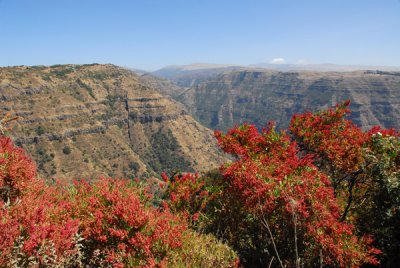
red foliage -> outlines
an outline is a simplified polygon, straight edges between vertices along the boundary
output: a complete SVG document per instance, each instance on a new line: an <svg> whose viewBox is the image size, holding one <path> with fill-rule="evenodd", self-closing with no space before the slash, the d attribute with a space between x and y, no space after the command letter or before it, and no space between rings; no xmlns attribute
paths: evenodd
<svg viewBox="0 0 400 268"><path fill-rule="evenodd" d="M127 181L103 179L91 185L81 182L76 184L73 197L72 217L80 219L80 229L84 238L91 243L91 255L98 250L107 257L107 262L117 264L131 266L133 259L141 261L137 265L149 267L153 267L157 264L161 265L165 260L168 251L182 246L182 234L187 228L186 224L180 220L167 209L163 210L145 206L139 196L139 189L129 186Z"/></svg>
<svg viewBox="0 0 400 268"><path fill-rule="evenodd" d="M368 135L365 133L351 121L343 118L351 112L348 108L350 101L345 101L344 103L336 105L334 109L330 108L327 110L317 113L306 112L300 115L294 115L291 121L290 127L290 131L303 141L302 142L309 148L308 149L317 153L322 153L325 157L331 161L333 168L337 169L343 172L353 172L358 170L364 159L363 146L369 139Z"/></svg>
<svg viewBox="0 0 400 268"><path fill-rule="evenodd" d="M375 126L368 132L368 136L371 136L377 134L382 135L382 137L392 136L394 137L398 137L400 136L400 132L399 132L392 128L393 129L383 129L379 126Z"/></svg>
<svg viewBox="0 0 400 268"><path fill-rule="evenodd" d="M69 202L63 198L63 194L56 188L47 186L41 181L35 178L36 172L36 168L33 162L28 158L23 150L14 146L10 139L2 136L0 139L0 181L3 192L3 201L0 202L0 212L1 216L0 229L0 235L2 238L0 244L0 264L4 265L15 246L19 247L19 254L23 254L27 257L40 263L45 255L49 256L52 250L58 256L66 256L74 254L74 244L73 239L78 229L78 221L70 218L67 212L71 206Z"/></svg>
<svg viewBox="0 0 400 268"><path fill-rule="evenodd" d="M398 219L394 207L398 207L398 193L399 189L398 179L400 159L399 148L399 140L400 132L394 129L383 129L377 125L368 131L363 131L345 117L350 113L348 107L350 102L348 101L326 111L297 115L292 118L290 129L297 139L304 147L305 151L312 152L318 157L318 163L321 167L330 177L335 187L336 196L344 205L345 209L341 220L349 219L356 223L360 232L375 234L376 244L386 252L381 257L383 263L396 263L398 243L397 236L392 232L398 224L394 219Z"/></svg>
<svg viewBox="0 0 400 268"><path fill-rule="evenodd" d="M305 245L309 245L309 249L304 249L304 254L317 257L320 250L324 257L323 261L327 264L337 262L341 267L361 265L363 263L377 263L376 259L372 254L377 253L376 249L368 247L368 241L357 238L353 233L353 226L339 221L339 208L328 178L313 165L311 156L299 157L297 144L285 133L277 133L272 126L261 133L253 125L245 125L231 129L225 136L219 132L215 134L221 147L224 151L238 155L240 159L227 166L221 168L229 185L228 191L238 199L245 210L259 216L261 221L267 219L271 222L275 222L278 229L281 222L287 222L286 226L295 224L302 235L299 239ZM328 115L334 124L339 115L332 110ZM303 122L312 123L306 115ZM350 168L347 163L342 163L342 168ZM357 130L350 124L351 132ZM329 145L321 141L319 145ZM276 230L278 234L286 230ZM332 146L332 158L335 150ZM329 133L326 128L323 133ZM330 133L335 136L339 133ZM353 140L358 143L358 138Z"/></svg>
<svg viewBox="0 0 400 268"><path fill-rule="evenodd" d="M5 266L9 264L11 256L15 256L33 265L45 265L49 255L60 263L67 258L77 256L78 250L76 237L79 233L84 239L82 243L86 261L97 259L96 265L101 265L102 260L117 267L130 266L161 267L166 263L167 253L171 250L182 248L182 235L187 229L186 223L170 212L168 208L156 208L146 205L148 198L138 187L134 187L124 180L103 179L91 185L85 182L76 183L74 187L57 185L50 186L35 178L35 165L25 154L23 150L15 147L9 138L0 137L0 180L2 189L7 190L4 200L0 200L0 266Z"/></svg>
<svg viewBox="0 0 400 268"><path fill-rule="evenodd" d="M5 208L4 202L0 201L0 258L0 265L3 266L7 263L9 257L12 253L12 249L14 245L14 242L19 235L19 228L18 221L13 218L9 210Z"/></svg>
<svg viewBox="0 0 400 268"><path fill-rule="evenodd" d="M199 218L199 213L203 211L209 201L209 193L205 189L205 182L200 180L199 179L198 174L187 174L177 175L170 179L164 174L161 175L166 183L167 187L165 194L165 198L167 201L168 206L173 212L178 213L183 213L185 217L190 217L192 222L196 222Z"/></svg>
<svg viewBox="0 0 400 268"><path fill-rule="evenodd" d="M2 136L0 136L0 188L2 196L4 200L9 199L13 201L20 195L22 191L26 188L28 183L33 180L36 175L36 168L34 162L28 158L25 152L20 148L14 146L10 138Z"/></svg>
<svg viewBox="0 0 400 268"><path fill-rule="evenodd" d="M69 212L71 208L71 203L58 188L45 185L42 181L37 180L32 182L21 200L11 208L11 213L20 226L20 236L22 236L24 241L23 245L23 249L28 257L37 255L40 248L46 246L47 252L42 252L43 255L50 255L50 251L54 249L57 256L70 256L76 253L74 246L75 246L74 237L78 231L79 221L71 218Z"/></svg>

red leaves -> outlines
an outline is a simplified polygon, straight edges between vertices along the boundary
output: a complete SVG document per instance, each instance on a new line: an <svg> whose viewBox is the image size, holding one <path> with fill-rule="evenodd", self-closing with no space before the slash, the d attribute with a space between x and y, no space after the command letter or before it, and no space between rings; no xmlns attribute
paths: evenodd
<svg viewBox="0 0 400 268"><path fill-rule="evenodd" d="M164 197L167 201L167 205L174 213L183 214L184 217L190 217L189 220L195 222L199 219L200 214L203 210L209 201L209 193L205 190L204 186L204 182L199 179L197 174L179 174L170 179L165 176L165 180L167 183L167 188L165 192Z"/></svg>
<svg viewBox="0 0 400 268"><path fill-rule="evenodd" d="M258 132L255 126L246 125L230 130L225 136L217 131L216 135L219 144L224 151L238 155L240 159L221 169L229 186L226 191L236 199L240 200L237 204L242 204L242 208L252 214L260 216L260 221L267 220L274 224L275 233L282 234L287 233L287 228L295 224L302 235L298 239L305 244L313 244L309 249L305 248L302 254L312 258L322 253L326 264L337 263L341 266L357 266L365 262L374 263L376 260L368 250L368 244L353 235L353 226L339 221L339 208L331 187L328 178L313 165L311 155L299 156L299 152L296 142L291 141L289 136L285 132L280 133L271 128ZM347 103L327 112L314 116L308 113L294 117L291 129L306 140L307 144L318 150L324 149L330 159L339 167L345 169L353 169L359 162L362 157L361 150L365 137L360 130L348 122L342 120L341 116L347 113ZM328 121L332 123L334 128L326 126ZM345 149L339 147L347 144L350 146ZM286 239L278 236L274 239ZM316 131L310 131L311 127Z"/></svg>
<svg viewBox="0 0 400 268"><path fill-rule="evenodd" d="M331 109L314 114L307 112L301 115L294 115L291 121L290 131L299 138L310 150L323 155L331 161L333 167L344 172L352 172L358 170L364 159L362 148L369 138L361 129L356 126L349 120L343 118L351 112L348 108L350 101L346 101L336 106L335 109Z"/></svg>
<svg viewBox="0 0 400 268"><path fill-rule="evenodd" d="M383 137L391 136L396 137L400 136L400 132L398 132L394 129L383 129L379 126L375 126L368 132L368 136L377 135L381 135Z"/></svg>
<svg viewBox="0 0 400 268"><path fill-rule="evenodd" d="M11 213L8 209L4 208L4 203L0 200L0 264L4 264L8 262L8 257L11 256L14 243L16 239L19 235L18 221L12 217Z"/></svg>
<svg viewBox="0 0 400 268"><path fill-rule="evenodd" d="M23 150L14 146L10 138L2 136L0 136L0 191L1 197L5 200L9 199L12 201L16 199L27 186L30 181L36 176L36 168L34 163L28 158Z"/></svg>
<svg viewBox="0 0 400 268"><path fill-rule="evenodd" d="M7 237L6 241L12 240L13 244L17 243L20 253L29 258L31 262L42 263L46 257L55 254L54 258L64 258L69 256L73 256L77 253L75 245L74 239L78 231L78 221L69 217L68 212L70 205L55 188L45 186L43 182L32 179L24 190L24 194L20 198L18 202L10 205L3 211L6 215L0 228L0 234L9 233L8 229L12 230L12 236ZM0 251L3 255L12 250L5 245L1 245ZM11 228L6 225L12 225L18 228ZM0 263L5 264L4 259Z"/></svg>
<svg viewBox="0 0 400 268"><path fill-rule="evenodd" d="M159 209L147 205L147 196L142 190L126 181L122 180L103 179L95 183L77 182L72 188L59 185L48 186L42 181L35 178L35 168L34 164L21 149L14 147L9 138L0 137L0 185L3 192L4 201L0 200L0 265L4 266L10 261L9 256L13 255L22 257L30 266L48 263L48 256L52 256L53 260L60 264L68 258L76 259L79 248L85 251L78 254L85 254L87 260L96 260L93 265L100 265L105 261L117 267L131 266L133 261L139 266L153 267L165 263L167 256L171 250L180 249L182 245L182 234L187 231L186 223L170 212L167 208ZM78 235L84 236L83 242L77 240Z"/></svg>
<svg viewBox="0 0 400 268"><path fill-rule="evenodd" d="M48 185L43 181L36 178L35 164L28 158L23 150L14 146L9 138L0 135L0 266L43 267L53 266L66 267L134 267L168 267L199 266L204 262L208 268L212 263L218 265L224 263L223 267L237 267L231 262L238 257L232 250L215 239L196 234L188 229L188 221L176 208L180 206L194 206L193 217L190 222L198 220L200 210L205 206L208 193L195 175L176 176L172 182L163 174L171 199L169 204L177 214L173 214L165 201L160 208L154 206L152 197L140 183L126 180L102 179L91 184L84 181L76 182L72 185ZM198 241L208 241L201 251L197 253ZM221 253L229 254L224 257ZM213 250L217 251L215 256Z"/></svg>
<svg viewBox="0 0 400 268"><path fill-rule="evenodd" d="M103 179L91 185L84 183L77 184L76 189L76 193L71 197L75 201L73 204L72 217L80 219L80 229L84 238L94 244L93 251L97 250L109 256L109 261L116 263L125 263L130 258L134 258L141 259L140 265L144 265L157 264L166 257L168 250L179 248L182 244L181 235L187 228L184 222L181 221L168 210L160 210L150 207L146 207L140 199L139 188L129 185L127 181Z"/></svg>
<svg viewBox="0 0 400 268"><path fill-rule="evenodd" d="M2 198L4 202L0 200L1 210L0 234L3 242L0 245L0 264L7 260L4 258L9 255L15 243L20 240L20 249L27 257L34 256L34 260L41 261L48 250L53 250L58 254L69 255L69 250L73 251L73 245L72 240L77 231L77 221L65 216L65 209L68 205L54 190L35 178L36 172L36 168L33 162L28 158L23 150L14 146L9 138L2 136L0 138L0 187L2 190Z"/></svg>

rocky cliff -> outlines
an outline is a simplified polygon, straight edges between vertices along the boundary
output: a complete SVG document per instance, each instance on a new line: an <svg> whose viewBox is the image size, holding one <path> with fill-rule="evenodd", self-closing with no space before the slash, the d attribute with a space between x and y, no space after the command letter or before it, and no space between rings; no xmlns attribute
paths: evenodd
<svg viewBox="0 0 400 268"><path fill-rule="evenodd" d="M211 130L200 125L175 101L160 94L150 86L141 82L138 76L132 72L112 65L63 65L47 67L41 66L0 68L0 110L9 112L20 117L11 132L15 142L25 148L37 162L42 176L68 179L77 178L97 178L101 176L122 177L147 177L159 174L163 171L173 172L177 170L186 171L204 171L218 166L224 158L217 149Z"/></svg>
<svg viewBox="0 0 400 268"><path fill-rule="evenodd" d="M222 73L209 77L204 81L184 90L179 94L173 96L184 104L192 115L209 128L226 130L236 124L245 122L254 123L259 127L265 126L267 121L276 121L279 127L286 127L290 121L292 114L309 110L313 111L331 106L346 99L352 100L351 108L353 112L350 117L361 127L367 128L373 125L380 125L388 128L392 127L400 128L400 72L368 71L344 72L309 72L305 71L285 72L262 70L241 70Z"/></svg>

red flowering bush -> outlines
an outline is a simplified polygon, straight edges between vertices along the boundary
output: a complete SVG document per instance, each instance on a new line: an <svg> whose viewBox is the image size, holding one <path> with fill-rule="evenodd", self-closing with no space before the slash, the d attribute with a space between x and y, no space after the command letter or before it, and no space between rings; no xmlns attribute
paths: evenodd
<svg viewBox="0 0 400 268"><path fill-rule="evenodd" d="M167 209L158 209L146 206L140 198L139 190L133 186L129 186L127 181L103 179L91 185L82 182L75 185L71 192L73 202L72 217L80 219L80 229L85 242L88 258L92 258L94 253L104 256L105 261L123 266L148 266L153 267L157 264L161 265L166 263L168 252L182 247L182 233L187 230L185 222L180 220Z"/></svg>
<svg viewBox="0 0 400 268"><path fill-rule="evenodd" d="M237 267L237 256L230 248L211 237L197 234L187 228L186 219L172 213L167 206L157 208L152 206L150 196L137 184L124 180L103 179L91 184L82 181L71 185L47 185L44 181L35 178L36 170L34 164L21 149L14 147L10 139L0 136L0 151L2 155L0 166L2 185L8 191L4 191L4 198L0 200L0 267L84 267L88 265L94 267L212 267Z"/></svg>
<svg viewBox="0 0 400 268"><path fill-rule="evenodd" d="M299 158L299 151L296 142L291 141L290 136L283 132L279 133L272 126L260 133L255 126L243 125L232 129L226 135L216 132L216 136L222 149L239 157L237 161L221 169L229 185L227 191L236 197L243 205L243 209L255 216L268 230L272 246L269 250L281 265L299 266L301 262L310 267L318 257L321 265L336 263L342 267L353 266L358 266L364 263L378 263L373 254L380 252L368 246L369 239L359 239L353 234L354 228L351 224L340 222L340 211L328 178L314 166L310 154ZM292 237L293 249L279 251L286 247L279 243L287 243L288 236Z"/></svg>
<svg viewBox="0 0 400 268"><path fill-rule="evenodd" d="M21 198L19 202L10 207L10 211L13 220L19 227L18 235L16 238L17 245L14 249L13 254L19 256L21 267L24 262L29 266L38 264L45 265L68 263L74 259L78 253L77 244L79 221L70 217L69 212L71 208L71 203L54 187L45 186L40 180L34 183L30 184L26 194Z"/></svg>
<svg viewBox="0 0 400 268"><path fill-rule="evenodd" d="M364 159L363 146L368 139L368 135L365 133L351 121L343 118L350 113L348 107L351 102L347 101L337 105L334 109L332 108L316 113L307 112L302 115L293 115L289 130L302 140L300 141L311 151L321 155L329 160L333 168L343 172L352 172L358 170Z"/></svg>
<svg viewBox="0 0 400 268"><path fill-rule="evenodd" d="M11 213L5 206L4 202L0 200L0 258L0 265L5 266L9 260L9 256L11 256L13 247L16 239L19 235L18 221L12 217Z"/></svg>
<svg viewBox="0 0 400 268"><path fill-rule="evenodd" d="M8 137L0 136L0 150L1 154L0 165L0 173L3 190L3 199L0 203L0 212L1 216L0 227L0 234L2 238L0 244L0 262L1 266L13 265L22 266L44 265L56 262L61 263L69 257L76 256L75 239L78 229L78 221L70 218L68 212L71 206L59 190L54 187L47 186L41 181L35 178L36 168L33 162L28 158L23 150L14 146Z"/></svg>
<svg viewBox="0 0 400 268"><path fill-rule="evenodd" d="M21 193L25 189L26 189L29 182L33 180L36 175L36 169L35 165L32 161L21 148L15 147L10 138L4 136L0 136L0 196L5 202L9 201L13 202Z"/></svg>
<svg viewBox="0 0 400 268"><path fill-rule="evenodd" d="M179 174L169 178L164 174L162 174L162 178L166 184L162 187L166 187L163 198L168 201L167 202L168 207L175 213L180 213L184 216L189 218L188 220L194 224L198 221L199 217L204 210L209 201L210 201L209 192L206 190L204 181L200 180L198 174L187 174Z"/></svg>
<svg viewBox="0 0 400 268"><path fill-rule="evenodd" d="M400 262L398 253L400 249L399 233L396 226L400 224L399 210L400 204L400 143L399 132L393 129L383 129L377 126L368 131L363 131L346 118L350 111L348 107L351 102L347 101L330 110L314 113L305 113L301 115L295 115L292 119L290 129L305 152L312 152L316 157L319 166L329 177L333 184L336 196L343 210L341 220L349 219L356 223L360 233L371 234L375 237L375 245L384 250L380 257L384 265L398 266Z"/></svg>

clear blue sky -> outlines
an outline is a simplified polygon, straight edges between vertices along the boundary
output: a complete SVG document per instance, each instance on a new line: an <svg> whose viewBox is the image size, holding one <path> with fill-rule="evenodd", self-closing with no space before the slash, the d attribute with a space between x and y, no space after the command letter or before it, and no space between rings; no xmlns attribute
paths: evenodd
<svg viewBox="0 0 400 268"><path fill-rule="evenodd" d="M151 70L167 65L186 64L197 62L247 64L273 61L278 58L277 62L296 63L296 62L400 66L400 0L197 0L0 0L0 65L45 65L69 63L108 63Z"/></svg>

